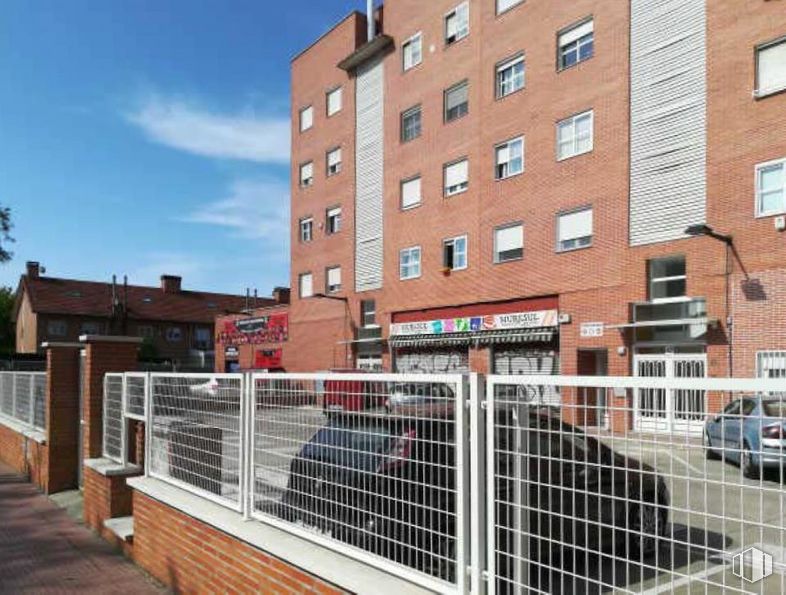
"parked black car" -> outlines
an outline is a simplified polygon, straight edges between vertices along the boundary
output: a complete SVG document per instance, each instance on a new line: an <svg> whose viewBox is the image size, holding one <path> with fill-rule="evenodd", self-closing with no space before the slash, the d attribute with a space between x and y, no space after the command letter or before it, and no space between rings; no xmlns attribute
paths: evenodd
<svg viewBox="0 0 786 595"><path fill-rule="evenodd" d="M289 482L278 513L283 519L317 528L342 541L450 582L455 579L456 525L454 424L446 419L398 419L387 417L333 419L306 443L291 464ZM651 467L617 453L597 439L551 415L547 409L525 408L497 411L495 508L497 575L512 576L516 556L520 556L523 535L528 536L529 559L565 554L565 549L626 552L631 559L651 552L667 528L669 495L666 485ZM522 528L522 514L530 525Z"/></svg>

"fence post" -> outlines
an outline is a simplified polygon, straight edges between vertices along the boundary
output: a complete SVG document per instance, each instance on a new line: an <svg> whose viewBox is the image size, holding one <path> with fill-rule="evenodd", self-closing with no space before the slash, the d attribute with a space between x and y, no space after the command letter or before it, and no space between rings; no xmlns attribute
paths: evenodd
<svg viewBox="0 0 786 595"><path fill-rule="evenodd" d="M12 404L11 415L13 418L17 418L17 409L16 405L17 401L17 375L13 373L12 378Z"/></svg>
<svg viewBox="0 0 786 595"><path fill-rule="evenodd" d="M30 380L29 385L29 410L28 414L29 416L28 423L31 427L35 427L35 377L32 373L28 375Z"/></svg>
<svg viewBox="0 0 786 595"><path fill-rule="evenodd" d="M152 462L151 453L152 455L152 447L151 447L153 428L152 423L153 414L152 395L152 373L148 372L145 379L144 399L145 407L145 425L144 444L145 452L144 459L145 463L144 468L144 476L150 477L150 469Z"/></svg>
<svg viewBox="0 0 786 595"><path fill-rule="evenodd" d="M483 577L487 577L486 520L486 507L487 501L485 485L487 470L484 453L487 447L485 426L483 422L486 376L481 374L471 374L469 378L469 408L470 488L470 562L469 591L474 594L485 594L487 585ZM493 474L493 468L489 471Z"/></svg>
<svg viewBox="0 0 786 595"><path fill-rule="evenodd" d="M253 505L252 500L252 476L253 440L252 431L253 416L252 412L253 404L253 375L250 371L242 376L243 385L241 407L241 424L242 428L241 441L242 448L241 459L241 495L244 520L250 520Z"/></svg>

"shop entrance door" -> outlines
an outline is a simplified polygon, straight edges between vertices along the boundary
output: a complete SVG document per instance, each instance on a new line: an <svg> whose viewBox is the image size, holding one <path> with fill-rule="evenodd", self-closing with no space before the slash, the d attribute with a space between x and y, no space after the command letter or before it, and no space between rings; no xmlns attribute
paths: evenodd
<svg viewBox="0 0 786 595"><path fill-rule="evenodd" d="M650 432L669 432L695 434L701 434L706 414L706 391L664 388L643 388L636 390L634 409L634 427L637 431ZM652 355L636 355L634 359L634 369L636 376L647 378L705 378L707 369L707 354L667 353Z"/></svg>

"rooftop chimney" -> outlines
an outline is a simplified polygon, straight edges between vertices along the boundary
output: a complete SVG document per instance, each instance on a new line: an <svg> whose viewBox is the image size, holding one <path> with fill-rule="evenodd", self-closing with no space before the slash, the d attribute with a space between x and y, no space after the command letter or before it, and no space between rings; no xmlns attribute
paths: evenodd
<svg viewBox="0 0 786 595"><path fill-rule="evenodd" d="M272 296L276 304L290 304L290 288L282 287L275 287L272 293Z"/></svg>
<svg viewBox="0 0 786 595"><path fill-rule="evenodd" d="M181 293L182 280L181 276L167 275L161 275L161 289L164 293L171 294Z"/></svg>
<svg viewBox="0 0 786 595"><path fill-rule="evenodd" d="M40 275L41 270L40 263L35 261L28 261L26 264L26 274L28 278L33 279L38 279Z"/></svg>

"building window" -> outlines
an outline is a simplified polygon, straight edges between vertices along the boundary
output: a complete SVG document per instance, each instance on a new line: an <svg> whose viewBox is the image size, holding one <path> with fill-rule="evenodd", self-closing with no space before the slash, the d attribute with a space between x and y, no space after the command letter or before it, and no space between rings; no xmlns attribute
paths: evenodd
<svg viewBox="0 0 786 595"><path fill-rule="evenodd" d="M415 106L402 113L401 118L401 138L402 142L408 142L417 138L421 135L422 129L421 119L422 119L420 106Z"/></svg>
<svg viewBox="0 0 786 595"><path fill-rule="evenodd" d="M501 14L522 3L525 0L496 0L496 10L497 14Z"/></svg>
<svg viewBox="0 0 786 595"><path fill-rule="evenodd" d="M762 97L786 89L786 37L784 37L756 48L756 97Z"/></svg>
<svg viewBox="0 0 786 595"><path fill-rule="evenodd" d="M151 325L141 325L137 327L137 336L147 339L153 339L155 336L155 328Z"/></svg>
<svg viewBox="0 0 786 595"><path fill-rule="evenodd" d="M212 348L212 332L210 328L203 327L199 327L195 329L194 347L197 349L206 350Z"/></svg>
<svg viewBox="0 0 786 595"><path fill-rule="evenodd" d="M101 335L101 324L98 322L90 321L88 322L82 322L80 329L80 335Z"/></svg>
<svg viewBox="0 0 786 595"><path fill-rule="evenodd" d="M456 120L468 114L468 82L464 81L444 91L444 119L446 123Z"/></svg>
<svg viewBox="0 0 786 595"><path fill-rule="evenodd" d="M562 160L577 156L586 153L591 152L593 148L593 137L594 117L593 110L575 115L557 123L558 160Z"/></svg>
<svg viewBox="0 0 786 595"><path fill-rule="evenodd" d="M407 71L422 63L422 33L418 33L406 41L402 45L403 63L403 70Z"/></svg>
<svg viewBox="0 0 786 595"><path fill-rule="evenodd" d="M558 69L562 70L573 66L592 57L594 50L594 21L590 19L564 30L558 34Z"/></svg>
<svg viewBox="0 0 786 595"><path fill-rule="evenodd" d="M580 210L557 215L557 251L561 252L574 250L591 246L593 235L593 208L585 208Z"/></svg>
<svg viewBox="0 0 786 595"><path fill-rule="evenodd" d="M68 325L66 321L60 320L50 320L47 324L47 332L50 337L63 337L67 335Z"/></svg>
<svg viewBox="0 0 786 595"><path fill-rule="evenodd" d="M341 111L342 107L343 97L342 87L338 87L328 92L326 96L327 116L329 117L334 115Z"/></svg>
<svg viewBox="0 0 786 595"><path fill-rule="evenodd" d="M181 327L175 326L167 327L165 334L166 341L172 343L176 343L182 341L182 331Z"/></svg>
<svg viewBox="0 0 786 595"><path fill-rule="evenodd" d="M341 267L331 267L326 269L326 293L336 293L340 291L342 286L341 275Z"/></svg>
<svg viewBox="0 0 786 595"><path fill-rule="evenodd" d="M301 219L299 224L300 230L300 241L304 243L311 242L313 239L313 218L310 217Z"/></svg>
<svg viewBox="0 0 786 595"><path fill-rule="evenodd" d="M445 196L450 196L464 192L468 189L468 159L462 159L462 160L446 165L444 169L444 190Z"/></svg>
<svg viewBox="0 0 786 595"><path fill-rule="evenodd" d="M311 273L304 273L299 276L299 294L301 298L309 298L313 296L313 277Z"/></svg>
<svg viewBox="0 0 786 595"><path fill-rule="evenodd" d="M495 176L497 180L508 178L522 173L524 170L524 138L520 137L495 146Z"/></svg>
<svg viewBox="0 0 786 595"><path fill-rule="evenodd" d="M686 264L684 256L672 256L648 261L649 297L651 302L685 301L686 296L687 283Z"/></svg>
<svg viewBox="0 0 786 595"><path fill-rule="evenodd" d="M786 351L759 351L757 355L756 369L758 378L771 379L782 379L786 378Z"/></svg>
<svg viewBox="0 0 786 595"><path fill-rule="evenodd" d="M412 208L420 204L422 199L421 192L421 179L419 176L402 182L401 187L401 209L407 209Z"/></svg>
<svg viewBox="0 0 786 595"><path fill-rule="evenodd" d="M458 236L460 237L450 238L443 241L443 265L444 269L453 271L467 269L467 236Z"/></svg>
<svg viewBox="0 0 786 595"><path fill-rule="evenodd" d="M312 105L300 110L299 117L300 131L305 132L313 126L313 109Z"/></svg>
<svg viewBox="0 0 786 595"><path fill-rule="evenodd" d="M329 235L335 234L341 231L341 217L342 211L341 207L334 207L327 210L326 215L326 230Z"/></svg>
<svg viewBox="0 0 786 595"><path fill-rule="evenodd" d="M524 236L523 225L520 223L515 223L496 228L494 231L494 263L501 263L513 261L523 258L523 248Z"/></svg>
<svg viewBox="0 0 786 595"><path fill-rule="evenodd" d="M361 323L364 328L374 327L378 326L376 322L376 311L375 300L361 300Z"/></svg>
<svg viewBox="0 0 786 595"><path fill-rule="evenodd" d="M523 55L521 55L505 61L497 65L496 70L496 94L497 98L502 98L511 94L523 88L525 84L525 59Z"/></svg>
<svg viewBox="0 0 786 595"><path fill-rule="evenodd" d="M313 183L313 162L308 162L300 165L300 184L302 188L312 187Z"/></svg>
<svg viewBox="0 0 786 595"><path fill-rule="evenodd" d="M469 2L465 2L448 13L445 17L445 39L446 45L450 45L466 37L469 33Z"/></svg>
<svg viewBox="0 0 786 595"><path fill-rule="evenodd" d="M327 164L327 176L329 177L340 173L342 165L342 153L341 148L336 148L329 151L326 156Z"/></svg>
<svg viewBox="0 0 786 595"><path fill-rule="evenodd" d="M786 159L758 165L756 169L756 216L762 216L786 213Z"/></svg>
<svg viewBox="0 0 786 595"><path fill-rule="evenodd" d="M418 246L414 247L406 248L400 251L400 279L404 280L417 278L421 276L421 248Z"/></svg>

